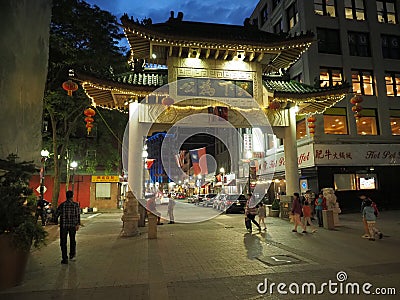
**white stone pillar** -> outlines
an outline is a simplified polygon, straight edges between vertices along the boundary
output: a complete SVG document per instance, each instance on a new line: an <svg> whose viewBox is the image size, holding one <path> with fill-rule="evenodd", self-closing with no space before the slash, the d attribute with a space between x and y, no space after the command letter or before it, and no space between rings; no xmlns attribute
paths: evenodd
<svg viewBox="0 0 400 300"><path fill-rule="evenodd" d="M286 184L286 194L292 196L294 192L299 192L299 186L298 163L297 157L298 155L297 149L296 132L296 115L295 108L293 107L289 109L290 126L284 128L284 148L285 162Z"/></svg>
<svg viewBox="0 0 400 300"><path fill-rule="evenodd" d="M143 167L141 153L142 155L143 141L143 134L141 131L139 120L139 107L140 105L137 101L129 104L129 138L128 161L128 173L129 195L124 206L124 213L122 217L123 225L122 236L134 236L139 234L138 225L139 216L138 209L138 205L139 205L137 197L141 197L142 193L143 179Z"/></svg>

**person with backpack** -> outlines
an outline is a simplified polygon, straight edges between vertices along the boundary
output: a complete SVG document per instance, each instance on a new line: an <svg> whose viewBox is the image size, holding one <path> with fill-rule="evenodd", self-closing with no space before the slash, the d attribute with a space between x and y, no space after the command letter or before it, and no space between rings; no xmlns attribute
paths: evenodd
<svg viewBox="0 0 400 300"><path fill-rule="evenodd" d="M364 209L366 206L370 206L373 208L375 217L378 217L379 213L379 211L375 202L374 202L368 197L364 195L361 195L359 198L362 200L361 205L361 210L363 223L364 233L362 236L362 238L370 238L370 230L369 230L367 221L364 214ZM368 203L371 202L371 204Z"/></svg>

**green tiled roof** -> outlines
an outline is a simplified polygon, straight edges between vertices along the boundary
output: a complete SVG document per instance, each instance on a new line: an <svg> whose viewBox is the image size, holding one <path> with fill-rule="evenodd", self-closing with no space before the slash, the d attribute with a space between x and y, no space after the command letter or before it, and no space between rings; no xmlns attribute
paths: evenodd
<svg viewBox="0 0 400 300"><path fill-rule="evenodd" d="M268 91L273 92L276 94L300 94L298 95L307 94L313 94L328 93L331 91L335 91L339 89L348 88L348 84L339 85L332 87L316 87L308 85L292 80L287 81L283 80L274 80L269 79L263 81L264 85Z"/></svg>
<svg viewBox="0 0 400 300"><path fill-rule="evenodd" d="M113 81L116 81L121 83L133 85L138 86L163 86L163 85L168 83L168 75L164 73L141 73L127 72L129 73L125 73L117 75L113 78Z"/></svg>

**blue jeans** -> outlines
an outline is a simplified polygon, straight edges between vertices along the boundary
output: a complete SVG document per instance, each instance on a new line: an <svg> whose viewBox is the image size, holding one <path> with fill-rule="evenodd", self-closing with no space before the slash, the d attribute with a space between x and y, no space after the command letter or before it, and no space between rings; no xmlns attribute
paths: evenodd
<svg viewBox="0 0 400 300"><path fill-rule="evenodd" d="M67 237L69 234L70 242L70 254L69 252L70 257L72 257L76 255L76 242L75 238L76 234L76 228L74 227L60 227L60 245L62 254L62 258L63 260L67 260L68 259L67 250Z"/></svg>

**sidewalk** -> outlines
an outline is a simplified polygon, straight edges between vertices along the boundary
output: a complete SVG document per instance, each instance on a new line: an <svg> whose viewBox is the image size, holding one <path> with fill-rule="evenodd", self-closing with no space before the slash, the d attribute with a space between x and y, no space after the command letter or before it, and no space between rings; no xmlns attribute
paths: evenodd
<svg viewBox="0 0 400 300"><path fill-rule="evenodd" d="M32 252L23 285L0 292L0 299L114 299L208 299L340 299L365 299L365 295L332 295L326 290L323 295L282 295L275 291L261 295L256 286L265 281L285 284L311 282L319 284L337 280L337 272L344 271L348 282L370 282L375 287L396 287L398 296L400 289L400 262L398 251L400 244L400 211L386 211L381 213L378 223L385 235L384 239L373 242L361 238L363 231L359 214L340 215L341 227L331 231L321 228L314 234L291 233L292 225L287 221L276 218L267 218L267 232L249 234L245 232L243 215L221 215L209 221L195 224L166 224L158 227L158 240L147 239L147 227L141 228L141 236L126 238L120 237L122 213L104 213L89 219L85 218L84 223L77 236L77 260L66 265L60 265L60 252L56 226L52 228L53 240L46 247ZM389 296L368 296L372 299L397 299Z"/></svg>

